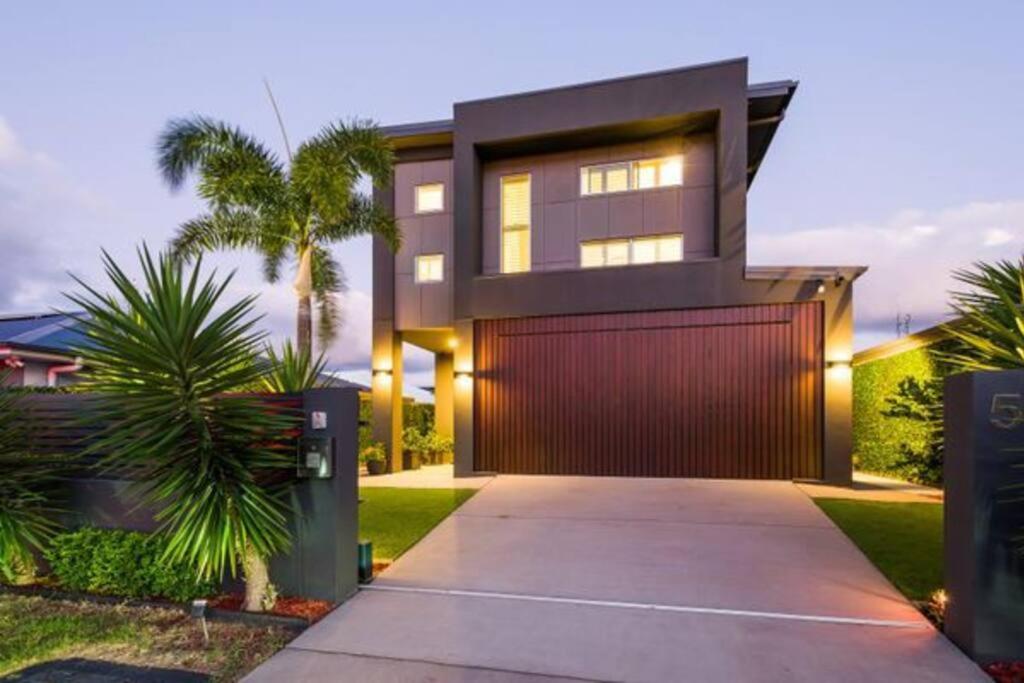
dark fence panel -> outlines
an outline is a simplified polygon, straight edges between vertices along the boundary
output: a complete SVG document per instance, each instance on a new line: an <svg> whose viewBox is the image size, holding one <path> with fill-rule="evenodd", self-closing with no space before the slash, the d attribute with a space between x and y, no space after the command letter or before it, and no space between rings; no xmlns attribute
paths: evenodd
<svg viewBox="0 0 1024 683"><path fill-rule="evenodd" d="M303 427L281 437L297 450L299 435L333 438L333 476L329 479L299 479L293 488L292 551L286 556L272 560L272 579L283 593L337 601L344 600L357 586L357 471L358 393L356 389L315 389L300 395L255 395L271 409L296 410L304 415ZM82 455L103 425L89 418L96 396L88 394L40 394L25 396L23 402L30 428L29 447L37 457L62 461L61 471L67 482L66 519L62 520L69 528L84 525L145 531L155 531L154 510L138 504L129 491L133 480L139 478L139 470L99 468L97 462L104 454ZM327 428L313 429L310 416L313 410L327 413Z"/></svg>

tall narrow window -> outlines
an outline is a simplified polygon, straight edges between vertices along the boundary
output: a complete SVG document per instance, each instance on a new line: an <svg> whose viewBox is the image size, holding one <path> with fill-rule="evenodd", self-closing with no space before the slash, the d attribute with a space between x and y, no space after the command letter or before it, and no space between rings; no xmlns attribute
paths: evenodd
<svg viewBox="0 0 1024 683"><path fill-rule="evenodd" d="M531 268L530 245L530 223L531 215L530 178L528 174L501 177L501 272L506 273L528 272Z"/></svg>
<svg viewBox="0 0 1024 683"><path fill-rule="evenodd" d="M427 254L415 256L415 281L419 283L443 282L444 259L443 254Z"/></svg>
<svg viewBox="0 0 1024 683"><path fill-rule="evenodd" d="M432 183L415 186L415 213L429 213L444 211L444 187L443 183Z"/></svg>

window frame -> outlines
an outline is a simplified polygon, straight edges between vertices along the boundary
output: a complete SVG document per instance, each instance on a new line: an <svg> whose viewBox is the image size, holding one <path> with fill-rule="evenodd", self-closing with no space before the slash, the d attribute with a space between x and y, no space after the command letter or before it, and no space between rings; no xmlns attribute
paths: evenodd
<svg viewBox="0 0 1024 683"><path fill-rule="evenodd" d="M499 176L499 270L502 275L512 275L532 272L532 175L529 171ZM505 189L506 183L519 182L525 181L526 190L527 223L508 227L505 220L506 214ZM507 270L505 259L506 246L505 242L506 232L525 232L526 236L525 257L525 268L518 270Z"/></svg>
<svg viewBox="0 0 1024 683"><path fill-rule="evenodd" d="M580 198L587 197L647 191L674 187L681 187L685 184L684 171L685 156L681 154L674 154L579 166L579 184ZM627 188L622 190L607 190L607 175L609 171L626 165L627 171ZM680 167L679 182L661 184L662 172L662 165L667 162L678 158ZM655 185L647 187L639 187L640 167L646 165L654 163ZM591 176L593 172L600 172L601 182L601 191L590 191L592 185Z"/></svg>
<svg viewBox="0 0 1024 683"><path fill-rule="evenodd" d="M589 270L604 268L613 268L633 266L645 266L669 263L682 263L685 259L685 233L664 233L663 234L593 240L587 240L579 242L579 257L578 264L580 269ZM608 264L608 246L614 244L620 244L624 242L628 243L628 263L622 264ZM651 261L639 262L635 261L635 246L636 242L654 242L655 260ZM678 239L680 259L661 260L661 246L662 240L671 239ZM583 265L583 250L585 246L592 247L599 244L602 249L602 263L598 265Z"/></svg>
<svg viewBox="0 0 1024 683"><path fill-rule="evenodd" d="M416 215L426 214L443 213L445 210L445 182L437 182L419 183L414 186L414 205L413 210ZM424 209L420 208L420 188L440 187L440 208Z"/></svg>
<svg viewBox="0 0 1024 683"><path fill-rule="evenodd" d="M434 252L436 253L418 254L414 256L414 280L415 284L436 284L443 283L445 279L444 268L444 252ZM439 259L440 266L439 271L439 277L435 279L431 278L425 279L421 277L420 266L421 259L434 259Z"/></svg>

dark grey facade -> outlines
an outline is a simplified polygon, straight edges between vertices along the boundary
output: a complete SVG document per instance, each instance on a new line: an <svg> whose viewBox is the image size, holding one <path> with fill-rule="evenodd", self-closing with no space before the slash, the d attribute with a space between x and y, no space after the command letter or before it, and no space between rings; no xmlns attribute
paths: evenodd
<svg viewBox="0 0 1024 683"><path fill-rule="evenodd" d="M453 120L388 128L400 158L394 187L376 189L377 200L394 210L411 238L396 258L379 240L374 250L374 395L376 435L391 447L394 464L400 443L401 341L411 342L452 360L439 365L461 377L451 392L457 473L475 472L473 442L475 430L474 324L478 320L727 307L818 301L824 303L824 344L817 361L828 366L822 391L823 479L836 482L850 481L850 359L852 355L852 282L864 269L855 267L751 268L746 259L746 194L797 86L791 81L750 86L745 58L712 64L455 104ZM677 186L597 196L585 195L580 185L581 174L588 166L632 159L640 160L679 153L683 160L683 181ZM501 273L497 178L516 173L529 173L531 208L529 272ZM580 251L587 240L627 239L658 234L682 235L683 257L679 261L582 269ZM445 213L406 223L412 177L451 177L451 187L445 186ZM444 282L418 286L410 277L411 262L427 246L446 255ZM438 376L439 387L452 381Z"/></svg>

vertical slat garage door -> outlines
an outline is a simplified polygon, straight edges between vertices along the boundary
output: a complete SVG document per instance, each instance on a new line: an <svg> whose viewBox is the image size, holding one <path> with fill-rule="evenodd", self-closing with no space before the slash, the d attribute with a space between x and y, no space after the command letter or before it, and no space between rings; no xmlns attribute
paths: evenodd
<svg viewBox="0 0 1024 683"><path fill-rule="evenodd" d="M583 315L477 321L475 332L475 469L507 473L780 479L820 478L822 456L823 340L821 304L817 302L655 312Z"/></svg>

